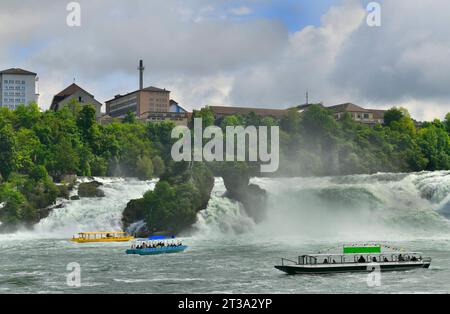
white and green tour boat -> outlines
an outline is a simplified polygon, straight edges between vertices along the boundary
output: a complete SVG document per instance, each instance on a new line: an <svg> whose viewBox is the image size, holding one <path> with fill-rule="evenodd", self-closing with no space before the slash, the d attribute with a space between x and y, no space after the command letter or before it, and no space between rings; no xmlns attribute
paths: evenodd
<svg viewBox="0 0 450 314"><path fill-rule="evenodd" d="M429 269L432 259L428 257L423 257L423 254L419 252L408 252L381 245L349 245L344 247L342 253L323 253L299 256L297 261L282 258L281 265L275 266L275 268L288 274L321 274L351 272L373 272L374 270L387 271L398 271L422 268Z"/></svg>

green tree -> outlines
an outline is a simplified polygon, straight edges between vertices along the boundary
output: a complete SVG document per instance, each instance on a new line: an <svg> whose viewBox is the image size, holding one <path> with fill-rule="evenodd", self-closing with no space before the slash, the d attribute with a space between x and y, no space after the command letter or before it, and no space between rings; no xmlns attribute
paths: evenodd
<svg viewBox="0 0 450 314"><path fill-rule="evenodd" d="M16 110L14 111L15 121L14 125L16 129L25 128L29 129L33 127L38 121L40 118L41 114L38 105L35 103L31 103L29 106L21 104L23 105L18 106Z"/></svg>
<svg viewBox="0 0 450 314"><path fill-rule="evenodd" d="M165 171L165 166L164 162L160 156L155 156L152 160L154 175L155 177L159 178Z"/></svg>
<svg viewBox="0 0 450 314"><path fill-rule="evenodd" d="M388 126L390 126L393 122L397 122L399 121L405 116L404 111L403 112L400 108L394 107L389 110L385 112L384 119L384 124Z"/></svg>
<svg viewBox="0 0 450 314"><path fill-rule="evenodd" d="M445 126L448 133L450 133L450 113L448 113L445 118L444 123Z"/></svg>
<svg viewBox="0 0 450 314"><path fill-rule="evenodd" d="M13 131L10 126L6 125L0 129L0 173L3 179L7 180L12 172L18 168L18 160L16 143L16 139Z"/></svg>
<svg viewBox="0 0 450 314"><path fill-rule="evenodd" d="M90 142L94 139L94 135L92 134L96 131L95 130L94 126L96 126L96 109L91 105L84 105L79 113L77 120L77 125L84 139L85 139L89 142Z"/></svg>
<svg viewBox="0 0 450 314"><path fill-rule="evenodd" d="M203 108L199 111L194 111L193 114L193 119L198 118L202 119L203 127L204 128L211 126L213 126L215 122L215 118L214 113L210 107L205 107L207 108Z"/></svg>
<svg viewBox="0 0 450 314"><path fill-rule="evenodd" d="M123 123L126 123L133 124L137 122L136 116L135 112L131 111L128 111L126 115L123 120Z"/></svg>

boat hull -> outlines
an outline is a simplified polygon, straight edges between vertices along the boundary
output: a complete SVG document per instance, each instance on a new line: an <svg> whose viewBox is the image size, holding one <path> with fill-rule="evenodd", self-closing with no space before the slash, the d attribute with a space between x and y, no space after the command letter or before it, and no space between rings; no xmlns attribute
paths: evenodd
<svg viewBox="0 0 450 314"><path fill-rule="evenodd" d="M120 238L113 238L95 239L86 239L76 238L71 240L72 242L79 243L103 243L122 242L128 242L134 239L134 237L122 237Z"/></svg>
<svg viewBox="0 0 450 314"><path fill-rule="evenodd" d="M370 273L377 269L377 268L383 272L394 271L404 271L423 268L427 269L431 266L431 262L412 262L410 263L394 263L372 264L365 264L343 265L296 265L288 266L284 265L280 266L275 266L275 268L286 273L291 275L300 274L325 274L338 273L361 272Z"/></svg>
<svg viewBox="0 0 450 314"><path fill-rule="evenodd" d="M126 254L131 255L142 255L140 256L156 255L165 254L180 253L184 251L189 247L185 246L180 246L178 247L157 248L143 249L130 249L126 251Z"/></svg>

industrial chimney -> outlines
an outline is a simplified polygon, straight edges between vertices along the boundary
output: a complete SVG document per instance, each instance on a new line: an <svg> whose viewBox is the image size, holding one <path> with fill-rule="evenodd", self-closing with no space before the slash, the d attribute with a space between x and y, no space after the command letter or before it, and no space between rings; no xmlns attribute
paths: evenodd
<svg viewBox="0 0 450 314"><path fill-rule="evenodd" d="M144 72L145 68L143 62L143 60L140 60L139 66L138 68L140 75L140 90L141 90L145 87L143 86L144 84Z"/></svg>

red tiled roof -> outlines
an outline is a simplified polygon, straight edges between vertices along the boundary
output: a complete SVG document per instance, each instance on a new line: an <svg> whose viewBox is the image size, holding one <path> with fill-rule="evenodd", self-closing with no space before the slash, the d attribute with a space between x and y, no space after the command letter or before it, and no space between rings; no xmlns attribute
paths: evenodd
<svg viewBox="0 0 450 314"><path fill-rule="evenodd" d="M371 111L351 103L346 103L334 106L328 107L328 109L330 109L336 112L361 112L368 113Z"/></svg>

